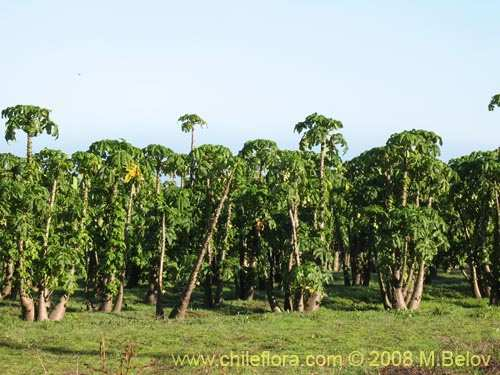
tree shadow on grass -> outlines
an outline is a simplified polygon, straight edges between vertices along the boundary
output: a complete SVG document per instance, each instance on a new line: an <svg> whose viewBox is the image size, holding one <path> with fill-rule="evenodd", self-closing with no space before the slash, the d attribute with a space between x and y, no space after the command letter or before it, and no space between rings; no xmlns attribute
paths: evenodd
<svg viewBox="0 0 500 375"><path fill-rule="evenodd" d="M238 305L223 303L222 305L213 310L220 314L232 316L237 315L247 315L258 314L271 313L271 311L267 309L258 306Z"/></svg>
<svg viewBox="0 0 500 375"><path fill-rule="evenodd" d="M86 355L90 356L99 355L99 351L98 349L100 343L96 342L96 349L92 350L87 349L85 350L76 350L65 347L45 345L32 344L22 344L14 342L0 338L0 348L5 348L14 350L19 351L21 350L26 351L40 351L49 353L57 355Z"/></svg>
<svg viewBox="0 0 500 375"><path fill-rule="evenodd" d="M432 282L426 283L425 287L424 292L427 297L434 298L446 298L457 299L471 296L470 286L468 284L463 278L459 278L456 274L443 274L433 278Z"/></svg>
<svg viewBox="0 0 500 375"><path fill-rule="evenodd" d="M473 298L470 285L460 273L456 272L451 272L449 273L443 273L434 278L431 283L425 284L423 299L425 301L438 301L446 300L446 303L451 303L463 308L478 308L482 306L482 301Z"/></svg>
<svg viewBox="0 0 500 375"><path fill-rule="evenodd" d="M376 280L376 276L372 275L370 286L343 286L343 279L337 275L334 275L334 283L327 288L328 297L323 300L321 304L323 307L339 311L377 311L383 309L379 291L375 286Z"/></svg>

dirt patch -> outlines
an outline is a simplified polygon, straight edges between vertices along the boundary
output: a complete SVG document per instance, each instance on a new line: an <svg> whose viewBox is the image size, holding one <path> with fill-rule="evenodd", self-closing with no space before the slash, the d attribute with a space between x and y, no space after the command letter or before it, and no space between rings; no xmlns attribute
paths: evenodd
<svg viewBox="0 0 500 375"><path fill-rule="evenodd" d="M496 375L500 374L500 362L497 362L493 360L488 364L490 365L483 367L481 367L482 372L486 375Z"/></svg>
<svg viewBox="0 0 500 375"><path fill-rule="evenodd" d="M379 374L382 375L455 375L468 373L465 371L459 372L455 372L451 370L438 369L434 369L415 367L403 367L389 366L380 370ZM492 360L488 366L484 366L480 368L482 374L487 375L500 375L500 363Z"/></svg>
<svg viewBox="0 0 500 375"><path fill-rule="evenodd" d="M446 371L439 369L432 369L416 367L405 367L389 366L380 370L380 375L453 375L454 373Z"/></svg>

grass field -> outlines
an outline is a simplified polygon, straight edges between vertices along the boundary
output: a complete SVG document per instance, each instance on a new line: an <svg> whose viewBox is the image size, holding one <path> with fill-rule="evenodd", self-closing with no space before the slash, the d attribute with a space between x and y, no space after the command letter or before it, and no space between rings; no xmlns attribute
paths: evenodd
<svg viewBox="0 0 500 375"><path fill-rule="evenodd" d="M120 359L131 354L132 374L174 374L235 373L308 374L447 373L480 373L497 374L500 369L500 309L488 307L486 301L478 301L469 297L467 286L459 275L442 275L431 285L427 285L421 310L416 313L397 313L384 311L379 301L378 289L374 282L371 287L343 287L339 277L331 288L319 312L309 315L290 313L270 314L263 297L249 303L231 299L231 291L227 291L227 300L220 310L208 310L201 308L201 295L196 295L189 318L185 322L154 321L154 307L141 304L142 290L128 290L127 307L121 315L85 312L82 299L74 298L64 321L56 322L26 323L19 319L17 303L10 301L0 301L0 374L70 374L119 373ZM455 355L469 353L492 357L487 368L459 366L426 370L419 372L415 368L402 370L384 366L398 361L398 351L410 361L414 368L418 366L422 355L428 358L433 350L437 361L444 351L451 351ZM214 356L218 360L231 353L241 355L241 359L232 358L233 367L206 364L192 365L176 363L173 356L190 354ZM236 366L238 360L248 362L250 355L260 355L259 366ZM361 355L364 360L360 367L353 366L349 359L358 361ZM342 355L342 368L335 362L333 355ZM271 355L275 364L288 364L284 367L271 365ZM300 365L295 367L294 357L299 357ZM354 359L348 357L354 351L359 352ZM102 356L103 351L106 355L105 365ZM331 365L318 366L326 361ZM175 299L168 295L170 304ZM130 343L133 349L125 350ZM279 355L289 355L288 360ZM99 349L103 342L105 350ZM382 354L383 350L392 354Z"/></svg>

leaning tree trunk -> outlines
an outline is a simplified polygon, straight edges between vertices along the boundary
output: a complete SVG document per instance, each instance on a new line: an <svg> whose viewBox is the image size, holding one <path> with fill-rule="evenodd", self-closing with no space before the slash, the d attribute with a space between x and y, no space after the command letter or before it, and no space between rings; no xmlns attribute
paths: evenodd
<svg viewBox="0 0 500 375"><path fill-rule="evenodd" d="M64 294L60 296L59 301L50 313L48 319L52 321L59 321L63 320L69 300L70 295L69 295L66 290ZM74 276L75 270L74 265L71 269L70 274Z"/></svg>
<svg viewBox="0 0 500 375"><path fill-rule="evenodd" d="M157 319L164 319L163 298L163 276L164 262L166 242L166 218L164 212L162 215L161 227L160 240L160 252L159 269L157 281L156 294L157 298L156 303L156 310L155 314Z"/></svg>
<svg viewBox="0 0 500 375"><path fill-rule="evenodd" d="M292 247L292 262L289 262L289 266L288 270L290 275L293 267L293 262L298 268L301 264L299 243L298 236L299 224L298 209L298 205L296 204L289 209L289 214L291 225ZM292 306L295 311L303 312L304 308L304 295L303 291L300 287L295 293ZM287 287L289 290L291 286L290 284Z"/></svg>
<svg viewBox="0 0 500 375"><path fill-rule="evenodd" d="M198 278L198 275L200 270L211 240L216 228L218 220L224 204L228 197L235 170L233 169L225 185L224 191L218 206L211 220L196 262L190 275L187 285L183 292L178 305L173 309L169 316L172 319L184 319L187 313L187 309Z"/></svg>
<svg viewBox="0 0 500 375"><path fill-rule="evenodd" d="M388 289L385 282L383 278L382 272L380 269L377 273L380 292L384 307L387 310L391 309L392 307L391 299L388 292Z"/></svg>
<svg viewBox="0 0 500 375"><path fill-rule="evenodd" d="M473 294L476 299L481 299L482 295L480 290L478 278L477 273L477 268L471 261L469 266L470 270L470 275L469 277Z"/></svg>
<svg viewBox="0 0 500 375"><path fill-rule="evenodd" d="M500 305L500 199L498 189L496 185L494 191L495 204L494 225L493 257L492 268L491 283L490 302L491 305ZM500 155L500 148L499 153Z"/></svg>
<svg viewBox="0 0 500 375"><path fill-rule="evenodd" d="M217 255L217 260L215 274L215 284L216 288L215 292L214 305L219 306L224 302L223 293L224 286L223 273L224 265L226 254L228 250L229 246L229 237L232 224L231 220L232 212L232 202L229 202L228 204L226 225L225 226L225 231L223 243Z"/></svg>

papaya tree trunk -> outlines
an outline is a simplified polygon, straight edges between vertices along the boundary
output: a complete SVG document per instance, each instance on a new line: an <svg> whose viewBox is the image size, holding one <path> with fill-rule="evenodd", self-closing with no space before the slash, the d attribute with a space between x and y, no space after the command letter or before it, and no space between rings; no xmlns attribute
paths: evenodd
<svg viewBox="0 0 500 375"><path fill-rule="evenodd" d="M193 151L195 146L195 134L194 125L191 130L191 151Z"/></svg>
<svg viewBox="0 0 500 375"><path fill-rule="evenodd" d="M111 284L114 280L114 276L112 275L107 277L103 278L102 287L101 291L102 289L101 303L99 309L99 311L108 313L112 311L113 310L113 306L112 295L109 291L109 284Z"/></svg>
<svg viewBox="0 0 500 375"><path fill-rule="evenodd" d="M473 294L475 298L480 299L482 298L482 296L479 285L476 266L471 262L470 265L470 281Z"/></svg>
<svg viewBox="0 0 500 375"><path fill-rule="evenodd" d="M347 250L347 246L346 245L344 236L342 232L339 224L339 220L337 218L335 228L335 236L338 244L340 255L342 259L342 267L344 283L344 286L350 286L351 282L349 273L350 269L350 255Z"/></svg>
<svg viewBox="0 0 500 375"><path fill-rule="evenodd" d="M284 307L285 311L292 311L293 309L293 301L291 295L291 282L290 278L293 267L294 261L294 252L292 251L289 256L288 263L287 274L288 272L288 277L286 277L286 282L284 294Z"/></svg>
<svg viewBox="0 0 500 375"><path fill-rule="evenodd" d="M226 182L223 194L212 218L203 242L196 262L193 268L186 286L181 296L179 303L170 313L169 318L174 319L184 319L187 313L187 309L198 278L199 272L216 228L219 217L225 202L228 197L235 170L233 169Z"/></svg>
<svg viewBox="0 0 500 375"><path fill-rule="evenodd" d="M274 267L274 261L271 247L269 248L267 254L268 261L269 265L269 269L266 273L265 278L266 276L266 294L268 301L270 307L272 312L281 312L281 309L274 294L274 277L273 273Z"/></svg>
<svg viewBox="0 0 500 375"><path fill-rule="evenodd" d="M48 307L49 309L48 296L49 292L48 291L45 287L41 286L40 288L37 307L37 320L39 321L43 321L48 320Z"/></svg>
<svg viewBox="0 0 500 375"><path fill-rule="evenodd" d="M378 273L377 271L379 287L383 304L385 309L388 310L392 308L391 298L390 297L381 271L379 271Z"/></svg>
<svg viewBox="0 0 500 375"><path fill-rule="evenodd" d="M52 220L52 214L55 203L58 186L58 182L55 178L52 183L51 192L49 199L49 210L45 228L44 239L44 243L43 258L45 258L48 252L50 231ZM37 321L43 321L48 320L48 312L49 304L48 299L49 295L49 291L45 286L45 279L39 284L39 292L37 308Z"/></svg>
<svg viewBox="0 0 500 375"><path fill-rule="evenodd" d="M122 268L119 281L120 282L118 294L113 308L113 312L120 313L123 307L124 301L124 292L126 277L126 272L128 260L128 255L130 244L129 237L129 233L131 222L133 207L134 198L136 191L135 184L132 184L130 190L128 199L127 210L127 214L125 226L125 238L126 244L125 251Z"/></svg>
<svg viewBox="0 0 500 375"><path fill-rule="evenodd" d="M120 275L120 282L118 292L115 303L113 307L113 312L116 313L120 313L122 310L124 302L124 292L125 276L125 272L123 269Z"/></svg>
<svg viewBox="0 0 500 375"><path fill-rule="evenodd" d="M205 293L204 294L204 303L207 308L212 308L214 303L212 289L213 282L214 266L215 268L214 261L212 245L212 241L208 244L207 255L207 265L208 263L207 271L204 278L203 283Z"/></svg>
<svg viewBox="0 0 500 375"><path fill-rule="evenodd" d="M494 233L493 250L492 273L490 277L491 281L490 304L496 306L500 305L500 205L499 190L497 185L495 185L494 190L495 209L494 218ZM500 156L500 148L498 152Z"/></svg>
<svg viewBox="0 0 500 375"><path fill-rule="evenodd" d="M232 204L233 203L229 202L227 212L227 218L225 227L225 231L223 243L218 255L216 266L215 279L216 290L215 293L214 303L217 307L223 303L223 296L224 282L223 275L224 265L226 254L229 249L229 238L232 224L231 220L232 212Z"/></svg>
<svg viewBox="0 0 500 375"><path fill-rule="evenodd" d="M34 304L33 299L29 297L26 293L24 289L24 286L21 286L20 291L20 299L22 310L23 315L23 319L31 322L35 320L35 308Z"/></svg>
<svg viewBox="0 0 500 375"><path fill-rule="evenodd" d="M335 250L334 253L333 268L333 272L337 272L336 273L340 271L340 254L339 250Z"/></svg>
<svg viewBox="0 0 500 375"><path fill-rule="evenodd" d="M28 134L27 135L27 139L26 154L27 162L30 163L32 159L32 136Z"/></svg>
<svg viewBox="0 0 500 375"><path fill-rule="evenodd" d="M159 269L157 281L156 286L157 284L156 297L157 295L156 306L156 310L155 314L157 319L164 319L163 298L163 274L165 253L166 243L166 218L163 212L161 222L160 245L160 252Z"/></svg>
<svg viewBox="0 0 500 375"><path fill-rule="evenodd" d="M213 302L214 306L219 306L224 302L223 293L224 286L223 271L224 263L226 255L226 249L222 246L217 255L214 272L214 277L215 291L214 298Z"/></svg>
<svg viewBox="0 0 500 375"><path fill-rule="evenodd" d="M17 277L19 281L19 291L20 301L23 319L31 322L35 320L35 307L33 299L30 297L26 291L24 281L22 276L23 268L24 244L24 240L20 239L18 241L18 248L20 259L18 265Z"/></svg>
<svg viewBox="0 0 500 375"><path fill-rule="evenodd" d="M298 234L299 225L298 208L298 204L293 204L289 210L290 222L291 220L292 247L293 261L298 268L301 264L300 253ZM293 308L297 311L302 312L304 309L304 300L303 291L300 287L295 293L293 303ZM289 266L289 272L292 270Z"/></svg>
<svg viewBox="0 0 500 375"><path fill-rule="evenodd" d="M401 277L401 274L399 270L395 270L393 273L392 277L393 301L393 308L397 310L406 310L407 308L403 293Z"/></svg>
<svg viewBox="0 0 500 375"><path fill-rule="evenodd" d="M321 294L317 292L314 292L310 294L306 300L304 307L304 311L307 312L313 312L319 309L320 307L321 298Z"/></svg>
<svg viewBox="0 0 500 375"><path fill-rule="evenodd" d="M414 290L416 286L416 282L414 274L414 266L412 263L410 270L406 283L403 288L403 297L404 295L406 305L408 306L410 302L413 295Z"/></svg>
<svg viewBox="0 0 500 375"><path fill-rule="evenodd" d="M245 287L246 285L245 296L245 300L250 301L254 299L255 295L257 281L257 277L256 264L257 266L256 257L256 250L254 247L250 247L250 253L248 259L248 265L246 275L246 280Z"/></svg>
<svg viewBox="0 0 500 375"><path fill-rule="evenodd" d="M60 298L58 303L51 312L49 316L49 320L54 321L60 321L64 318L66 310L66 307L69 300L69 295L65 294L60 297Z"/></svg>
<svg viewBox="0 0 500 375"><path fill-rule="evenodd" d="M422 258L419 265L419 269L417 277L411 298L408 306L410 310L417 310L420 305L423 293L424 284L425 276L425 263Z"/></svg>
<svg viewBox="0 0 500 375"><path fill-rule="evenodd" d="M274 294L274 285L272 277L269 273L267 276L266 283L266 294L270 308L272 312L281 312L281 309Z"/></svg>
<svg viewBox="0 0 500 375"><path fill-rule="evenodd" d="M148 286L147 291L144 298L144 303L151 305L155 305L157 302L157 295L156 291L157 291L156 285L157 275L157 271L156 260L150 265L149 269L148 280Z"/></svg>
<svg viewBox="0 0 500 375"><path fill-rule="evenodd" d="M54 179L51 190L51 194L49 200L49 212L46 224L44 240L44 248L45 254L47 253L47 249L48 245L50 230L52 219L52 214L55 203L58 185L58 183L57 179Z"/></svg>
<svg viewBox="0 0 500 375"><path fill-rule="evenodd" d="M2 289L0 293L0 299L8 298L11 295L13 287L14 271L14 262L10 258L5 262L4 277L3 283L2 285Z"/></svg>

